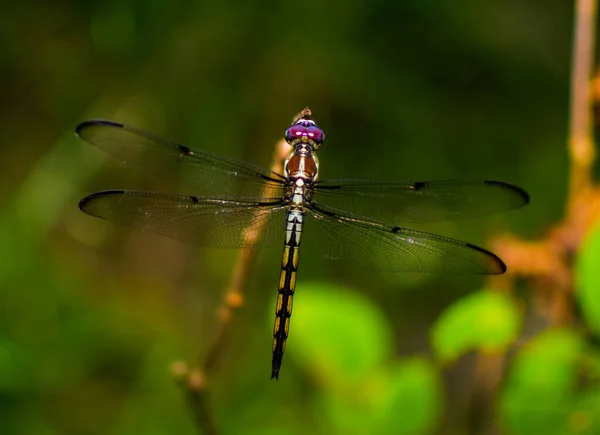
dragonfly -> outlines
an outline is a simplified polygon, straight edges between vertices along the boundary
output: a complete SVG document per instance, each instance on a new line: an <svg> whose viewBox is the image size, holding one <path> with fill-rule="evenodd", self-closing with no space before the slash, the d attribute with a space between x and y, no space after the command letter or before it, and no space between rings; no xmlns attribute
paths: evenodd
<svg viewBox="0 0 600 435"><path fill-rule="evenodd" d="M466 242L397 225L483 216L525 206L529 201L529 195L518 186L499 181L445 181L401 182L347 178L318 180L319 164L316 152L324 142L325 133L313 120L310 109L305 108L284 133L290 148L282 174L242 161L185 146L140 129L113 121L93 120L80 123L76 129L77 136L123 162L146 170L155 177L161 177L173 183L176 193L138 190L105 190L88 195L79 202L79 209L92 216L180 241L206 247L231 248L259 248L283 243L280 277L278 282L273 335L271 378L278 380L288 337L299 262L300 248L332 259L348 261L374 270L400 272L469 274L502 274L507 270L503 261L490 251Z"/></svg>

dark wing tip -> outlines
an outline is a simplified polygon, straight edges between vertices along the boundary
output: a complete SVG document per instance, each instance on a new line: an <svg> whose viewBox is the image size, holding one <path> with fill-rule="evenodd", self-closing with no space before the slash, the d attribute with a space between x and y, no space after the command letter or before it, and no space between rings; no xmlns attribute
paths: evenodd
<svg viewBox="0 0 600 435"><path fill-rule="evenodd" d="M123 190L105 190L107 191L102 191L91 194L85 197L79 201L78 208L85 213L95 217L103 218L101 207L97 207L103 203L98 201L108 196L117 196L122 195L126 192Z"/></svg>
<svg viewBox="0 0 600 435"><path fill-rule="evenodd" d="M500 181L496 181L486 180L484 183L489 185L498 186L511 191L514 193L516 198L518 197L518 201L514 204L514 208L518 208L522 207L526 205L530 202L530 197L528 193L523 189L515 185L508 183Z"/></svg>
<svg viewBox="0 0 600 435"><path fill-rule="evenodd" d="M469 243L466 243L466 246L470 248L478 251L485 255L487 262L486 269L482 270L481 274L490 275L499 275L504 274L507 270L505 263L495 254L485 249Z"/></svg>
<svg viewBox="0 0 600 435"><path fill-rule="evenodd" d="M120 128L124 128L123 124L107 120L88 120L78 124L75 130L76 135L81 138L85 139L84 135L87 128L97 126L108 126Z"/></svg>

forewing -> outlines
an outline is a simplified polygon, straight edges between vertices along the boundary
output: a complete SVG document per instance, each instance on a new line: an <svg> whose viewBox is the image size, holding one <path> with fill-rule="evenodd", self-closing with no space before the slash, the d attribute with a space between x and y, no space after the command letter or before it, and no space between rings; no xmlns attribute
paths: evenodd
<svg viewBox="0 0 600 435"><path fill-rule="evenodd" d="M484 216L498 212L522 207L530 201L527 193L518 187L507 183L492 181L438 181L402 183L354 179L333 179L317 182L315 190L315 200L334 208L346 211L353 214L369 217L379 221L391 223L407 223L428 222Z"/></svg>
<svg viewBox="0 0 600 435"><path fill-rule="evenodd" d="M76 130L78 136L106 152L122 162L133 165L176 183L190 193L201 195L221 195L254 197L264 195L265 189L269 189L270 195L264 196L275 196L281 191L284 180L282 176L267 169L234 159L228 158L200 150L196 150L134 127L109 121L94 120L79 124Z"/></svg>

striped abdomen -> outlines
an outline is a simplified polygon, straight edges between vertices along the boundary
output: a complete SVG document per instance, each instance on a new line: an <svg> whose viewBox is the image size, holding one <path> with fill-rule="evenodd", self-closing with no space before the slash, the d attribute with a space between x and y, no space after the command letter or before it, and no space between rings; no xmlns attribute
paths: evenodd
<svg viewBox="0 0 600 435"><path fill-rule="evenodd" d="M278 288L278 296L275 313L276 315L273 334L273 348L272 371L271 379L278 379L279 372L282 362L289 330L290 319L292 312L293 295L295 290L296 278L298 266L300 240L302 229L302 223L303 213L297 210L291 210L287 216L286 231L286 236L283 253L280 278Z"/></svg>

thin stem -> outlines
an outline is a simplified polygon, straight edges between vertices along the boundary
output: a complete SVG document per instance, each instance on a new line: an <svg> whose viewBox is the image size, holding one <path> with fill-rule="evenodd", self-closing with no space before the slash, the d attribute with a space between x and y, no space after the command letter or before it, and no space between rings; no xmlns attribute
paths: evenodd
<svg viewBox="0 0 600 435"><path fill-rule="evenodd" d="M591 123L593 106L592 82L595 40L595 25L597 9L596 0L577 0L575 13L571 83L570 131L568 140L570 184L565 219L550 231L542 241L526 242L507 235L497 238L494 244L498 253L506 260L511 274L491 280L491 287L501 291L512 292L515 276L525 276L531 280L537 312L542 312L550 325L569 325L575 317L573 302L574 288L571 259L591 226L599 217L600 200L598 192L592 181L592 168L596 154ZM504 370L505 358L500 358L492 364L481 352L478 356L478 366L475 374L474 395L483 392L492 397ZM477 419L482 410L472 406L471 413L474 423L481 424L481 419ZM484 427L474 427L474 432L481 433ZM487 432L494 432L496 428L488 426ZM492 415L489 411L483 410L484 414Z"/></svg>
<svg viewBox="0 0 600 435"><path fill-rule="evenodd" d="M223 339L231 320L233 311L243 305L243 289L248 280L249 274L256 260L257 250L249 248L244 248L241 253L230 282L224 293L224 297L221 306L218 310L218 324L214 339L207 356L204 360L201 371L204 377L210 377L213 373ZM281 173L283 159L287 156L289 149L289 145L283 140L277 143L272 162L271 171ZM261 236L259 227L256 225L249 227L246 231L246 239L257 238ZM267 187L263 193L263 197L272 197ZM256 219L257 225L261 220Z"/></svg>
<svg viewBox="0 0 600 435"><path fill-rule="evenodd" d="M207 355L199 365L199 368L190 369L183 363L175 363L172 368L173 374L185 390L187 401L194 418L196 425L202 433L213 435L219 434L209 406L208 389L209 381L214 375L218 360L234 311L243 305L243 290L248 281L248 277L256 260L256 249L244 248L241 253L228 286L226 287L221 305L217 311L218 321L215 334ZM289 145L283 140L278 142L272 160L271 171L282 173L282 164L289 151ZM246 231L245 237L247 241L261 236L258 217L261 212L257 213L256 225L251 225ZM263 197L272 197L273 195L267 187L263 193Z"/></svg>
<svg viewBox="0 0 600 435"><path fill-rule="evenodd" d="M591 81L593 73L593 60L595 40L595 24L597 7L596 0L578 0L576 4L574 31L574 42L572 62L571 87L571 110L569 143L570 165L570 185L568 209L569 214L573 214L577 195L591 187L591 170L595 157L595 149L593 145L593 134L591 126L591 119L593 107Z"/></svg>

